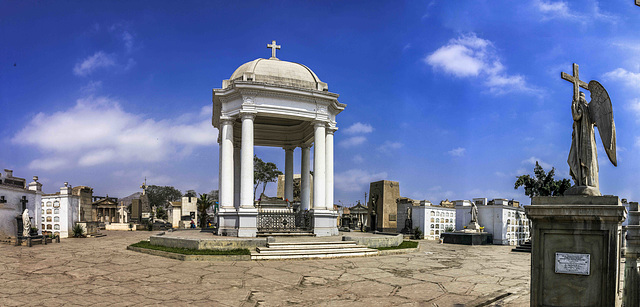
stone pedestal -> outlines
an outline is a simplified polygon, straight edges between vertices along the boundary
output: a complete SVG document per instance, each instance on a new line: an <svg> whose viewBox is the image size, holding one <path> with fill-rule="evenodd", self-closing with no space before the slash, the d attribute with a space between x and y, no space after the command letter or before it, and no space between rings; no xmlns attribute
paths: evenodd
<svg viewBox="0 0 640 307"><path fill-rule="evenodd" d="M313 209L310 211L313 225L313 231L316 236L330 236L339 234L337 227L337 223L338 213L333 210Z"/></svg>
<svg viewBox="0 0 640 307"><path fill-rule="evenodd" d="M629 202L629 222L627 227L626 225L626 247L624 252L625 262L624 290L623 293L623 303L625 307L636 307L640 306L640 269L638 260L640 257L640 211L638 211L638 202Z"/></svg>
<svg viewBox="0 0 640 307"><path fill-rule="evenodd" d="M239 208L237 213L238 217L238 230L237 237L256 237L257 233L257 220L258 212L256 208Z"/></svg>
<svg viewBox="0 0 640 307"><path fill-rule="evenodd" d="M238 216L236 208L220 208L220 209L217 215L218 235L225 236L231 236L238 237Z"/></svg>
<svg viewBox="0 0 640 307"><path fill-rule="evenodd" d="M443 243L451 244L474 245L483 245L492 244L493 240L492 234L484 232L473 232L461 231L459 232L442 233L441 236L443 240Z"/></svg>
<svg viewBox="0 0 640 307"><path fill-rule="evenodd" d="M531 286L530 297L531 306L620 306L619 286L620 272L619 268L621 236L621 223L626 217L626 211L616 196L581 196L575 195L559 197L533 197L531 206L526 206L525 211L532 224Z"/></svg>

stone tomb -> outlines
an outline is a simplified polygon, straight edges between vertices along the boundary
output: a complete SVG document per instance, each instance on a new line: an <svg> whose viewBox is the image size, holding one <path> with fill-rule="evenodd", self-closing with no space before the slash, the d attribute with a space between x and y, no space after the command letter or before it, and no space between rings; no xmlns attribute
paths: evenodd
<svg viewBox="0 0 640 307"><path fill-rule="evenodd" d="M368 204L369 216L369 228L371 231L396 232L397 228L397 199L400 199L399 183L395 181L382 180L380 181L370 183L370 196Z"/></svg>
<svg viewBox="0 0 640 307"><path fill-rule="evenodd" d="M619 288L620 272L619 268L621 236L621 223L626 217L626 210L617 196L595 196L577 195L575 196L549 197L533 197L531 206L525 206L526 213L532 222L531 293L531 306L620 306Z"/></svg>

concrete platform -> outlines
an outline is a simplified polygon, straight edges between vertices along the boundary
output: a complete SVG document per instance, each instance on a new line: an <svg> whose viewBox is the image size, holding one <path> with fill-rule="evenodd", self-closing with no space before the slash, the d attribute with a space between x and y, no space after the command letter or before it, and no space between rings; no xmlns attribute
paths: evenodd
<svg viewBox="0 0 640 307"><path fill-rule="evenodd" d="M441 235L444 243L451 244L476 245L485 245L492 244L493 239L492 234L488 233L474 233L454 232L449 233L444 233Z"/></svg>

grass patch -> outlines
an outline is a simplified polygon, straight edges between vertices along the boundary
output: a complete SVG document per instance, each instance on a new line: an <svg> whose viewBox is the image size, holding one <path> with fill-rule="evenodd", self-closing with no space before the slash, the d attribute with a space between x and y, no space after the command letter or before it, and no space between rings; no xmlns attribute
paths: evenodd
<svg viewBox="0 0 640 307"><path fill-rule="evenodd" d="M167 247L158 245L154 245L147 241L141 241L137 243L129 245L135 247L162 251L180 254L189 255L251 255L249 249L243 249L221 250L199 250L195 249L181 248Z"/></svg>
<svg viewBox="0 0 640 307"><path fill-rule="evenodd" d="M391 250L398 249L415 248L418 246L418 242L412 241L403 241L400 245L396 246L386 247L382 247L376 248L379 250Z"/></svg>

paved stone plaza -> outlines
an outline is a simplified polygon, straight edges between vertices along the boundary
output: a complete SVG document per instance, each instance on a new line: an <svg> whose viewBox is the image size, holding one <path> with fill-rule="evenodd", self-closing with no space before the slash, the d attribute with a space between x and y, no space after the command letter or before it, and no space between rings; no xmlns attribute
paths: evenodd
<svg viewBox="0 0 640 307"><path fill-rule="evenodd" d="M68 304L73 305L123 306L134 305L267 306L296 305L331 306L474 306L487 303L491 306L529 306L530 253L511 253L511 246L481 246L441 245L431 241L422 241L419 251L414 253L371 257L316 260L223 262L183 262L126 250L126 246L147 238L156 232L127 232L107 231L105 237L80 239L63 239L60 244L40 245L31 248L0 245L0 306L37 305L55 306Z"/></svg>

